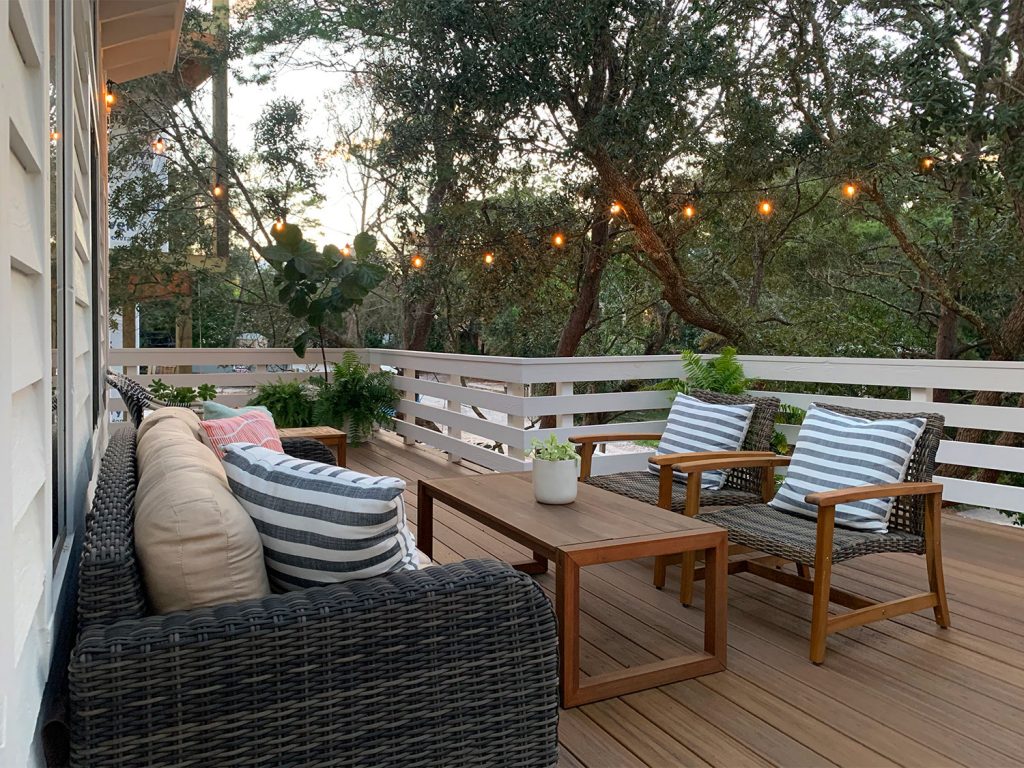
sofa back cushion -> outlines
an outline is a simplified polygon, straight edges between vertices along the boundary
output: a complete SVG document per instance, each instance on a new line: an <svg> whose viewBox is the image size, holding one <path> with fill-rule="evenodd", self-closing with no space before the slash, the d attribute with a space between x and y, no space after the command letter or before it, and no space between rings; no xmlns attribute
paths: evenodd
<svg viewBox="0 0 1024 768"><path fill-rule="evenodd" d="M235 417L251 411L259 411L264 413L272 418L271 412L265 407L260 405L244 406L236 408L232 407L211 400L209 401L204 401L202 407L202 416L203 420L215 420Z"/></svg>
<svg viewBox="0 0 1024 768"><path fill-rule="evenodd" d="M187 409L159 409L144 420L138 443L139 482L135 502L135 542L141 572L153 610L162 613L236 602L269 594L261 542L252 520L231 493L224 470L214 454L198 440L199 418ZM165 415L164 411L178 411L173 415Z"/></svg>
<svg viewBox="0 0 1024 768"><path fill-rule="evenodd" d="M398 478L370 476L328 464L293 458L251 444L234 444L225 447L224 464L232 490L255 521L262 538L268 573L273 587L284 591L372 577L401 570L416 570L418 560L402 497L406 482Z"/></svg>

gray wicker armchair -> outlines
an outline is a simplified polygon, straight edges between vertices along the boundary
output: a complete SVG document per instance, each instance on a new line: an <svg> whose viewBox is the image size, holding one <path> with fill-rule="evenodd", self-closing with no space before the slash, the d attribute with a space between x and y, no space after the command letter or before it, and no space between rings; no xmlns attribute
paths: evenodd
<svg viewBox="0 0 1024 768"><path fill-rule="evenodd" d="M556 626L550 604L530 578L496 561L472 561L169 615L150 615L135 556L133 530L135 482L135 430L128 426L113 435L102 462L92 510L87 519L79 577L80 633L69 665L73 766L220 766L284 765L381 766L553 766L557 760L558 691Z"/></svg>
<svg viewBox="0 0 1024 768"><path fill-rule="evenodd" d="M774 470L768 465L754 466L737 465L728 472L724 486L718 490L701 490L698 483L688 485L677 480L671 466L685 454L654 456L651 461L659 466L659 476L645 470L595 476L591 474L593 454L597 445L610 442L642 440L658 440L663 436L658 433L609 433L597 435L569 437L570 441L580 445L581 463L580 477L581 481L624 496L690 516L697 515L701 507L736 505L768 501L774 492ZM742 456L773 457L771 442L780 402L776 397L725 394L701 390L692 390L689 395L708 403L732 405L737 404L754 404L755 408L742 448ZM680 595L688 606L692 598L692 576L686 581L686 574L694 573L694 554L660 557L655 562L654 585L663 588L666 580L666 567L674 563L682 563L684 577ZM727 455L722 453L702 453L697 455L708 458Z"/></svg>
<svg viewBox="0 0 1024 768"><path fill-rule="evenodd" d="M825 660L827 634L931 607L938 625L948 628L950 621L942 568L940 530L943 485L932 481L944 419L938 414L877 412L829 405L829 409L842 414L874 420L920 417L928 422L913 452L903 483L854 487L809 495L806 501L819 507L816 521L775 509L763 502L701 513L700 519L729 530L730 543L766 554L766 558L750 558L731 563L729 573L747 572L813 595L810 659L819 664ZM929 592L881 603L830 586L832 565L867 554L900 552L926 555ZM895 501L885 534L835 528L835 506L854 501L895 496ZM700 472L741 466L772 468L789 463L785 457L691 455L683 457L673 468L689 475L688 484L699 484ZM848 612L830 618L830 602L849 608ZM796 574L777 567L785 562L796 562Z"/></svg>

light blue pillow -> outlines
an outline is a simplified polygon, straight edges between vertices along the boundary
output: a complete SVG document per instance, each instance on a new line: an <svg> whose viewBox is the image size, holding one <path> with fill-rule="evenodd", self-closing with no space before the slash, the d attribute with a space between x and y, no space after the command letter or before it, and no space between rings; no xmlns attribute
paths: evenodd
<svg viewBox="0 0 1024 768"><path fill-rule="evenodd" d="M214 420L235 417L251 411L260 411L266 414L272 418L271 412L264 406L244 406L240 408L234 408L212 401L203 401L203 420Z"/></svg>

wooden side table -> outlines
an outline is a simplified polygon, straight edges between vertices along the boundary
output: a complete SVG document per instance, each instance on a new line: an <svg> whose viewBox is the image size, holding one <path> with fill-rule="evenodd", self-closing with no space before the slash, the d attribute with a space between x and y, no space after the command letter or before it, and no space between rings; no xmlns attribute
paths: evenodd
<svg viewBox="0 0 1024 768"><path fill-rule="evenodd" d="M345 432L332 427L324 426L316 426L312 427L278 429L279 435L282 437L315 439L329 448L335 453L336 461L339 466L347 466L347 436Z"/></svg>

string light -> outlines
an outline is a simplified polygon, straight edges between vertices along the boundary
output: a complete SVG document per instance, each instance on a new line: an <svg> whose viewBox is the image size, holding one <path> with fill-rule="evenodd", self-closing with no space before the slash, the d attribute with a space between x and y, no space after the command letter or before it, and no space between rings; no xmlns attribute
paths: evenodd
<svg viewBox="0 0 1024 768"><path fill-rule="evenodd" d="M682 216L686 219L690 219L694 218L697 212L695 205L692 203L686 203L681 207L681 212Z"/></svg>
<svg viewBox="0 0 1024 768"><path fill-rule="evenodd" d="M166 147L166 143L162 137L157 137L151 144L153 151L157 154L164 154Z"/></svg>
<svg viewBox="0 0 1024 768"><path fill-rule="evenodd" d="M353 252L350 244L346 243L341 249L341 255L345 258L350 258Z"/></svg>
<svg viewBox="0 0 1024 768"><path fill-rule="evenodd" d="M212 188L212 193L214 197L222 197L224 193L224 187L220 182L216 182Z"/></svg>
<svg viewBox="0 0 1024 768"><path fill-rule="evenodd" d="M922 173L930 173L934 168L936 164L936 158L929 156L924 156L919 161L919 167Z"/></svg>
<svg viewBox="0 0 1024 768"><path fill-rule="evenodd" d="M116 104L117 98L115 93L114 93L112 81L107 80L104 96L104 101L108 111Z"/></svg>
<svg viewBox="0 0 1024 768"><path fill-rule="evenodd" d="M286 225L285 221L282 217L278 217L275 221L273 227L274 231L279 232L283 232Z"/></svg>
<svg viewBox="0 0 1024 768"><path fill-rule="evenodd" d="M425 266L426 260L419 252L413 255L410 263L413 268L419 270Z"/></svg>
<svg viewBox="0 0 1024 768"><path fill-rule="evenodd" d="M612 216L617 216L621 214L623 210L622 204L616 201L609 206L609 211Z"/></svg>
<svg viewBox="0 0 1024 768"><path fill-rule="evenodd" d="M560 232L556 232L551 239L551 243L554 247L558 248L562 248L565 244L566 238L564 234Z"/></svg>
<svg viewBox="0 0 1024 768"><path fill-rule="evenodd" d="M842 192L845 197L849 199L853 199L857 196L859 189L856 183L850 181L845 183L842 188Z"/></svg>
<svg viewBox="0 0 1024 768"><path fill-rule="evenodd" d="M769 199L763 199L758 202L757 209L758 213L764 217L770 216L774 210L774 205Z"/></svg>
<svg viewBox="0 0 1024 768"><path fill-rule="evenodd" d="M483 254L483 261L485 265L490 266L494 263L495 259L494 253L488 251Z"/></svg>
<svg viewBox="0 0 1024 768"><path fill-rule="evenodd" d="M50 135L50 140L52 144L56 144L61 138L61 132L56 130L51 130Z"/></svg>

